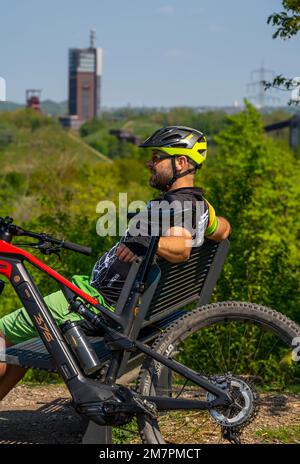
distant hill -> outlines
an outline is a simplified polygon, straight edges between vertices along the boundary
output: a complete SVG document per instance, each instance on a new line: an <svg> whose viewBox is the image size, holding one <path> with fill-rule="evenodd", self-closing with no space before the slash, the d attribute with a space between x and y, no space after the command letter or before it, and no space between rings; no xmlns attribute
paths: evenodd
<svg viewBox="0 0 300 464"><path fill-rule="evenodd" d="M67 101L61 102L55 102L51 100L45 100L41 102L41 104L43 112L47 115L55 116L59 116L63 115L67 113ZM0 102L0 112L14 111L14 110L23 108L26 106L21 104L7 101L8 102Z"/></svg>
<svg viewBox="0 0 300 464"><path fill-rule="evenodd" d="M24 106L24 105L12 102L7 101L5 102L0 101L0 112L13 111L17 109L25 107Z"/></svg>
<svg viewBox="0 0 300 464"><path fill-rule="evenodd" d="M51 100L46 100L41 102L41 104L43 112L48 115L55 116L61 116L67 114L68 110L67 103L68 105L67 101L61 102L55 102Z"/></svg>
<svg viewBox="0 0 300 464"><path fill-rule="evenodd" d="M0 143L2 138L2 147L0 144L0 155L1 169L3 173L15 171L28 174L39 169L52 168L65 170L73 166L78 166L86 164L93 164L107 160L80 139L75 136L71 137L69 133L65 131L55 119L38 114L32 110L26 110L22 109L12 112L0 113Z"/></svg>

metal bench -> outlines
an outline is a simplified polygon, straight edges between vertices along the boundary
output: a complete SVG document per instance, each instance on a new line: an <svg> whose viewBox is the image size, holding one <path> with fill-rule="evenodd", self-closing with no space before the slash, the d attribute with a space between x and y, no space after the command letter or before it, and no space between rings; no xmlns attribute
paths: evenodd
<svg viewBox="0 0 300 464"><path fill-rule="evenodd" d="M131 338L149 344L167 327L185 312L185 307L193 303L202 306L208 303L226 258L229 248L229 239L222 242L208 240L200 247L193 248L189 260L179 264L173 264L161 259L156 260L152 265L148 276L146 288L142 295L140 305L129 334ZM29 368L35 368L55 372L56 368L54 361L39 337L8 348L5 353L0 351L0 361ZM144 355L126 352L121 365L119 381L126 383L134 379L138 368L142 362ZM111 427L102 427L90 422L83 439L83 443L111 443ZM121 312L134 287L139 265L133 265L127 278L116 306L116 314ZM89 337L92 344L103 366L109 361L110 355L101 337Z"/></svg>

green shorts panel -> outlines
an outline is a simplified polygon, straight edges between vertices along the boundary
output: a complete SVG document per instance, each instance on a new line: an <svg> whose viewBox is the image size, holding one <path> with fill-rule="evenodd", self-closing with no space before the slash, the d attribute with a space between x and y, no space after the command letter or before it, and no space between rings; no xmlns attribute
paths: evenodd
<svg viewBox="0 0 300 464"><path fill-rule="evenodd" d="M0 319L0 330L12 344L17 344L38 336L38 333L30 318L30 317L24 307L6 315ZM62 324L68 320L75 321L80 320L83 318L77 314L68 311L68 303L61 290L44 297L44 300L52 315L58 325ZM105 301L103 296L93 287L89 283L89 276L73 276L72 283L91 296L97 298L100 304L113 311L114 307L108 305Z"/></svg>

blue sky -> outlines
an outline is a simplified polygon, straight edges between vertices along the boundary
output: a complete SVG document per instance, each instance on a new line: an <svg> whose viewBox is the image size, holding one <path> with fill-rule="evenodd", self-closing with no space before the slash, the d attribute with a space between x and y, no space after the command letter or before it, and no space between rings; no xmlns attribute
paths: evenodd
<svg viewBox="0 0 300 464"><path fill-rule="evenodd" d="M129 104L134 106L215 105L231 105L235 101L241 102L246 94L246 84L249 80L251 70L259 68L263 60L266 67L289 77L300 76L299 50L300 35L288 41L272 40L273 27L266 25L266 19L272 12L281 10L281 0L181 0L127 0L50 0L0 0L0 75L6 79L8 101L24 102L26 88L42 88L42 99L65 100L67 96L67 60L69 47L84 47L89 45L89 30L95 28L97 33L97 45L104 49L102 102L106 106L123 106ZM286 103L289 98L288 94L280 93L281 103Z"/></svg>

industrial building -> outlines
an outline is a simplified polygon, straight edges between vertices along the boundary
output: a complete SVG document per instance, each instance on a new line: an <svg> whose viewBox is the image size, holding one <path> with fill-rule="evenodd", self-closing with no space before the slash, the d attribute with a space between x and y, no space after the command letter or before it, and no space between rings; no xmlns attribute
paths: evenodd
<svg viewBox="0 0 300 464"><path fill-rule="evenodd" d="M68 103L70 116L77 116L78 120L82 122L100 116L101 106L101 87L102 65L102 49L95 46L95 31L91 31L90 36L90 47L83 49L73 48L69 49L69 94Z"/></svg>

